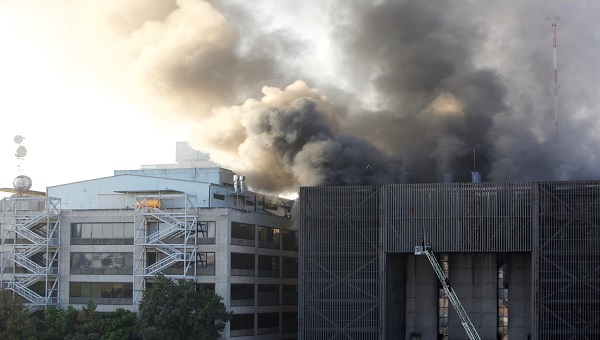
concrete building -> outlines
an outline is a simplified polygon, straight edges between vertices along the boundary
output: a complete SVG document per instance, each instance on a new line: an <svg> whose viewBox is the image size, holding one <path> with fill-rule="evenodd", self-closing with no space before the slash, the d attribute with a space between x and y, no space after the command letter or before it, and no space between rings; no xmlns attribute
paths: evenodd
<svg viewBox="0 0 600 340"><path fill-rule="evenodd" d="M118 170L113 176L49 187L46 196L15 196L1 200L2 217L0 228L2 236L1 269L0 278L2 286L18 293L33 311L49 305L82 307L90 298L97 304L99 311L110 311L120 308L135 310L156 274L162 273L170 277L195 280L199 289L212 289L223 298L228 310L233 310L235 315L222 334L224 338L249 339L291 339L297 337L298 265L298 234L290 219L292 201L247 190L244 177L210 163L206 157L190 149L187 143L177 143L177 163L145 166L138 170Z"/></svg>
<svg viewBox="0 0 600 340"><path fill-rule="evenodd" d="M300 189L300 264L299 339L465 339L469 338L425 255L415 255L415 246L429 245L482 339L600 339L600 181L573 181L569 182L508 182L412 184L336 187L306 187Z"/></svg>

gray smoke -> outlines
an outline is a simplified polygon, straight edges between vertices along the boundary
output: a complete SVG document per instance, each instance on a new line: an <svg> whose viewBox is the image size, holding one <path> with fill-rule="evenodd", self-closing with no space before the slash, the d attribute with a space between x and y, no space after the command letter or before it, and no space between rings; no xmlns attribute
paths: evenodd
<svg viewBox="0 0 600 340"><path fill-rule="evenodd" d="M600 31L594 25L600 6L588 2L538 1L523 4L517 0L479 3L470 1L314 1L298 2L246 1L146 0L146 7L157 6L158 10L136 12L120 2L107 3L98 27L111 27L110 32L102 32L104 50L139 97L159 107L168 118L186 119L192 127L191 143L220 164L246 176L251 187L272 192L291 191L302 185L342 185L398 182L403 174L410 174L411 181L437 181L447 172L454 172L459 179L466 179L473 168L492 180L533 180L597 178L600 160L595 153L600 145L597 96L599 89ZM552 92L552 59L550 22L544 16L561 15L559 36L560 94L560 121L558 141L554 135ZM316 56L327 47L329 58L325 63ZM310 29L315 27L326 28L317 35ZM90 16L98 17L97 7ZM540 16L540 9L549 10Z"/></svg>

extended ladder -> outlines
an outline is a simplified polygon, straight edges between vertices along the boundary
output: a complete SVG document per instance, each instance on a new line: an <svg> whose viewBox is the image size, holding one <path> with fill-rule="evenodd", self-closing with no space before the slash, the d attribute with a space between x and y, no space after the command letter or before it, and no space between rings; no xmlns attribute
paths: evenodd
<svg viewBox="0 0 600 340"><path fill-rule="evenodd" d="M427 246L415 246L415 255L426 255L441 283L445 292L457 313L461 320L461 322L470 340L481 340L481 339L459 300L454 291L448 284L447 278L437 260L431 251L431 248Z"/></svg>

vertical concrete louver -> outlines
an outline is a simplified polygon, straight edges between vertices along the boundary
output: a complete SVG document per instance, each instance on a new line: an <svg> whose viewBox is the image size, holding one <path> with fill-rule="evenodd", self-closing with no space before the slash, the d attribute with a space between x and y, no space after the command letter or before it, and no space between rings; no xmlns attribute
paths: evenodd
<svg viewBox="0 0 600 340"><path fill-rule="evenodd" d="M330 187L328 188L301 188L300 199L301 229L301 266L300 291L304 292L299 299L299 307L300 339L378 339L381 335L381 291L383 283L381 279L381 238L378 225L379 207L379 190L375 187Z"/></svg>
<svg viewBox="0 0 600 340"><path fill-rule="evenodd" d="M321 187L301 188L300 193L300 337L304 339L367 339L435 337L437 285L432 284L432 268L412 255L415 245L426 243L436 252L449 254L451 272L466 309L473 312L474 324L493 338L499 326L496 296L498 266L504 265L508 295L501 300L507 308L509 338L556 339L600 339L600 181L570 181L566 182L507 182L400 184L377 186ZM451 339L466 338L455 326L450 313Z"/></svg>

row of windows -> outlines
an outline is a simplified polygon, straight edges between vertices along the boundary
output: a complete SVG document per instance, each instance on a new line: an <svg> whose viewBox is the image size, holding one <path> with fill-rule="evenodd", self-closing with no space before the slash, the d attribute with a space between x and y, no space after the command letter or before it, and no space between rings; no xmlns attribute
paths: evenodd
<svg viewBox="0 0 600 340"><path fill-rule="evenodd" d="M128 252L76 252L71 253L70 270L71 274L120 275L124 275L131 274L133 270L133 254Z"/></svg>
<svg viewBox="0 0 600 340"><path fill-rule="evenodd" d="M298 316L296 312L282 312L280 317L280 312L272 312L268 313L256 313L256 322L257 334L279 333L280 329L282 333L295 332L297 331ZM231 336L253 335L255 324L255 314L251 313L247 314L234 314L230 322Z"/></svg>
<svg viewBox="0 0 600 340"><path fill-rule="evenodd" d="M100 282L70 282L69 289L69 293L70 303L76 304L81 303L87 303L90 299L99 304L125 304L132 303L133 293L133 283Z"/></svg>
<svg viewBox="0 0 600 340"><path fill-rule="evenodd" d="M94 238L99 239L115 239L117 238L134 239L134 223L125 222L123 223L71 223L71 239L90 239Z"/></svg>
<svg viewBox="0 0 600 340"><path fill-rule="evenodd" d="M257 268L259 277L277 277L298 278L298 258L242 253L231 253L231 261L230 266L232 275L249 276L255 276ZM133 254L126 252L73 252L70 256L70 268L72 274L117 275L129 275L133 270ZM215 252L197 252L196 257L196 267L190 266L187 274L193 274L195 269L195 275L215 275ZM159 252L148 252L146 256L146 266L149 267L167 258L166 254ZM180 261L163 270L164 274L171 275L182 274L184 262Z"/></svg>
<svg viewBox="0 0 600 340"><path fill-rule="evenodd" d="M123 243L115 240L133 240L135 231L134 224L129 222L118 222L114 223L71 223L71 238L74 244L93 244L88 240L104 240L98 244L130 244L131 241ZM259 247L272 248L287 250L298 251L298 233L294 231L262 226L258 226L258 234L255 235L255 225L236 222L231 222L231 235L232 239L255 241L257 238L259 242ZM216 230L216 221L202 221L197 224L196 233L200 239L205 238L214 239ZM155 222L148 222L147 228L148 236L170 226L166 224ZM114 243L105 243L111 239Z"/></svg>
<svg viewBox="0 0 600 340"><path fill-rule="evenodd" d="M128 222L118 222L114 223L72 223L70 232L72 244L127 244L125 245L133 244L135 230L134 223ZM211 242L200 242L203 243L214 243L216 228L216 221L199 221L196 227L195 233L199 240L206 239L210 239ZM167 224L155 222L149 222L147 226L148 235L152 234L169 227Z"/></svg>
<svg viewBox="0 0 600 340"><path fill-rule="evenodd" d="M254 242L257 238L259 247L280 249L287 250L298 251L298 232L290 230L285 230L278 228L274 228L263 226L258 226L258 232L255 236L256 226L248 223L231 222L231 236L233 244L237 244L254 245ZM251 241L250 243L236 242L233 240L244 240Z"/></svg>
<svg viewBox="0 0 600 340"><path fill-rule="evenodd" d="M216 230L216 221L198 221L196 227L194 231L199 239L205 238L209 238L214 239ZM162 230L171 228L170 224L159 222L147 222L147 231L148 235L151 235Z"/></svg>
<svg viewBox="0 0 600 340"><path fill-rule="evenodd" d="M130 275L133 271L133 254L124 252L75 252L71 254L70 270L71 274L115 275ZM215 253L209 252L200 252L196 254L196 275L215 275ZM150 266L157 262L162 260L168 256L159 252L149 252L147 255L147 266ZM183 262L177 262L162 271L166 274L182 274ZM187 273L194 274L194 269L192 266Z"/></svg>
<svg viewBox="0 0 600 340"><path fill-rule="evenodd" d="M231 284L230 289L230 294L231 306L254 306L255 304L259 306L298 305L298 285L281 285L281 300L280 297L280 285L264 284L258 284L255 291L255 284Z"/></svg>
<svg viewBox="0 0 600 340"><path fill-rule="evenodd" d="M198 252L196 255L196 267L190 266L187 273L189 275L194 274L194 269L196 275L203 275L210 276L215 275L215 253L211 252ZM167 268L162 270L163 273L169 275L174 275L183 274L182 271L184 266L184 262L180 261ZM168 257L169 256L161 252L148 252L147 257L148 261L147 265L150 266Z"/></svg>
<svg viewBox="0 0 600 340"><path fill-rule="evenodd" d="M298 258L284 257L265 255L258 255L255 263L255 254L241 253L231 253L231 275L250 276L255 276L256 265L258 265L258 277L279 277L281 271L281 276L285 278L298 278Z"/></svg>

